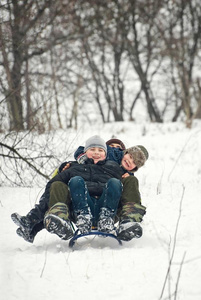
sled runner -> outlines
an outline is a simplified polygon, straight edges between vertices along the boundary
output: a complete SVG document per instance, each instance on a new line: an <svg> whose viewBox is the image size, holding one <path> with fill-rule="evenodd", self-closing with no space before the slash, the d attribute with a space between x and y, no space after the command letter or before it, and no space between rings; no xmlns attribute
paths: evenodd
<svg viewBox="0 0 201 300"><path fill-rule="evenodd" d="M76 240L78 240L80 238L88 236L94 236L92 235L96 236L109 237L114 239L120 244L118 245L122 245L122 242L118 237L111 233L106 233L95 230L92 230L92 231L85 234L79 234L79 233L78 229L74 234L74 236L70 239L69 243L69 247L72 248L73 248L74 245Z"/></svg>

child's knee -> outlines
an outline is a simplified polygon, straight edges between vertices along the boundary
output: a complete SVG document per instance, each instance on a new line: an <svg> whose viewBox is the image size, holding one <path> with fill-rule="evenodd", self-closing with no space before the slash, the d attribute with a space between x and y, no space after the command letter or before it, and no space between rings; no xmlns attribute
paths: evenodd
<svg viewBox="0 0 201 300"><path fill-rule="evenodd" d="M70 188L73 188L79 185L85 184L84 183L84 181L82 177L80 176L76 176L70 179L68 184Z"/></svg>
<svg viewBox="0 0 201 300"><path fill-rule="evenodd" d="M133 185L138 186L138 179L134 176L129 176L124 178L123 177L122 182L124 186L127 185Z"/></svg>
<svg viewBox="0 0 201 300"><path fill-rule="evenodd" d="M115 178L110 178L112 179L109 179L107 183L107 187L110 187L116 189L120 189L122 191L123 186L122 185L121 181Z"/></svg>
<svg viewBox="0 0 201 300"><path fill-rule="evenodd" d="M67 185L64 183L60 181L56 181L52 183L51 186L51 191L54 190L67 189Z"/></svg>

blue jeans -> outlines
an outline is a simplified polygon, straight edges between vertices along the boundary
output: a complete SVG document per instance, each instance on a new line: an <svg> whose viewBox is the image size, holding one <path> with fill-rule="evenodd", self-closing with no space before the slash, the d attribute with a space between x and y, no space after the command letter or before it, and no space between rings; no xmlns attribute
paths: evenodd
<svg viewBox="0 0 201 300"><path fill-rule="evenodd" d="M99 218L99 214L102 207L107 208L110 212L112 217L114 217L117 211L118 206L122 191L122 185L121 181L115 178L112 178L108 180L103 189L103 194L99 197L93 197L89 195L88 189L86 184L84 180L81 176L74 176L69 182L69 187L74 211L75 215L81 214L87 214L92 213L92 223L95 227Z"/></svg>

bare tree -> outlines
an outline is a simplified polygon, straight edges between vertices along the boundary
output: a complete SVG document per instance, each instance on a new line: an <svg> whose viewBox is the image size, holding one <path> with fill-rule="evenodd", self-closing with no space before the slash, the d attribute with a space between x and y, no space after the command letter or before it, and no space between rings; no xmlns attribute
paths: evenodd
<svg viewBox="0 0 201 300"><path fill-rule="evenodd" d="M199 87L200 77L198 71L200 68L199 64L200 64L199 54L201 37L201 2L196 0L190 1L180 0L174 1L170 0L166 2L165 13L163 16L163 21L158 19L158 30L161 34L161 41L164 41L165 46L161 54L170 59L172 83L174 91L174 95L176 106L175 114L171 120L176 121L181 113L184 113L186 119L186 123L190 128L193 118L200 116L199 115L200 106ZM197 102L197 108L195 107Z"/></svg>
<svg viewBox="0 0 201 300"><path fill-rule="evenodd" d="M154 24L154 19L156 18L161 7L161 1L147 1L145 6L141 1L131 1L127 1L128 5L126 13L129 24L130 30L130 34L127 40L127 50L129 58L137 75L141 86L138 94L143 93L147 104L147 110L151 121L158 122L162 122L162 117L159 109L156 102L153 91L151 86L153 77L157 71L161 63L159 55L158 58L156 55L158 47L157 34ZM159 61L156 63L157 59Z"/></svg>
<svg viewBox="0 0 201 300"><path fill-rule="evenodd" d="M55 35L51 30L52 25L57 17L61 19L61 14L64 13L65 1L40 0L28 0L24 1L10 0L5 0L3 5L1 6L0 27L0 50L1 56L0 60L1 72L3 78L0 83L1 92L3 93L6 101L10 120L10 130L23 130L30 127L32 125L34 116L33 105L31 101L31 80L30 75L31 61L33 64L33 58L40 56L46 53L62 39L64 39L65 34L59 34Z"/></svg>
<svg viewBox="0 0 201 300"><path fill-rule="evenodd" d="M157 16L157 13L160 8L161 1L158 1L156 6L152 1L149 1L149 5L146 10L141 2L128 0L126 1L96 1L93 2L93 7L91 7L91 1L82 1L76 12L77 25L80 29L82 39L81 40L84 54L91 72L91 79L94 89L91 89L98 105L103 122L110 121L110 112L112 112L115 121L120 121L124 120L126 111L132 120L132 111L142 92L146 100L148 113L151 121L162 122L162 118L151 87L151 82L161 63L160 57L156 65L155 45L157 40L156 33L153 28L153 17ZM138 91L133 84L134 101L130 102L125 95L127 70L126 67L130 61L132 65L140 83ZM86 12L90 7L90 16L85 13L81 15L79 9ZM108 109L107 114L103 108L106 102ZM152 68L152 72L148 71Z"/></svg>
<svg viewBox="0 0 201 300"><path fill-rule="evenodd" d="M84 56L83 63L90 73L90 79L91 87L88 83L87 86L97 103L98 108L104 122L110 121L112 117L116 121L124 121L125 105L125 73L125 69L124 65L125 59L125 38L121 33L122 29L120 28L124 27L124 35L128 35L128 31L125 26L125 17L120 5L117 1L97 1L93 1L93 7L91 7L91 1L81 1L83 2L76 5L75 16L76 25L80 32L80 39L82 47L82 52ZM90 7L90 15L86 14ZM105 108L107 104L107 111Z"/></svg>
<svg viewBox="0 0 201 300"><path fill-rule="evenodd" d="M199 118L201 114L200 93L200 76L198 72L200 65L201 4L199 0L136 1L130 0L92 0L74 1L60 0L56 1L48 0L28 0L24 1L10 0L3 0L0 9L0 103L1 107L0 118L7 124L9 119L9 129L18 131L33 128L41 132L58 128L77 127L85 112L96 110L103 122L114 121L134 120L137 113L136 104L141 102L151 122L163 122L171 107L173 122L185 115L187 125L190 126L194 118ZM85 118L90 119L89 113ZM158 84L161 89L159 93Z"/></svg>

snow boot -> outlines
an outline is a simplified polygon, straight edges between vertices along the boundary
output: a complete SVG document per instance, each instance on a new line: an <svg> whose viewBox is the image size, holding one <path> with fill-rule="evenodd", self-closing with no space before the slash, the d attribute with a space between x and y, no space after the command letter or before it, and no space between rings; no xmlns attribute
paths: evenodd
<svg viewBox="0 0 201 300"><path fill-rule="evenodd" d="M125 241L129 241L134 238L139 238L141 237L143 232L142 229L142 228L139 223L132 221L128 220L124 220L122 221L121 221L118 229L117 230L117 237L121 240Z"/></svg>
<svg viewBox="0 0 201 300"><path fill-rule="evenodd" d="M61 239L65 240L70 239L73 235L73 231L71 223L69 219L69 211L67 205L63 203L58 202L50 208L46 215L44 219L44 225L47 230L51 233L58 235Z"/></svg>
<svg viewBox="0 0 201 300"><path fill-rule="evenodd" d="M16 231L17 235L21 237L26 241L32 243L33 243L35 236L35 235L30 233L30 234L25 230L21 227L19 227Z"/></svg>
<svg viewBox="0 0 201 300"><path fill-rule="evenodd" d="M23 229L23 231L27 231L25 232L30 233L33 227L33 225L31 221L28 217L19 215L18 213L13 213L12 215L11 213L11 218L15 224Z"/></svg>
<svg viewBox="0 0 201 300"><path fill-rule="evenodd" d="M97 225L98 232L99 231L108 233L113 231L115 227L114 226L114 221L112 217L112 214L110 210L106 208L101 208L100 214L99 215L99 219Z"/></svg>
<svg viewBox="0 0 201 300"><path fill-rule="evenodd" d="M91 231L92 225L92 218L91 214L83 214L81 213L77 216L76 221L76 225L81 234L86 234Z"/></svg>
<svg viewBox="0 0 201 300"><path fill-rule="evenodd" d="M58 216L52 214L48 214L44 219L44 225L48 232L58 235L61 239L66 240L70 239L73 235L73 231L71 223L69 220L64 220Z"/></svg>

